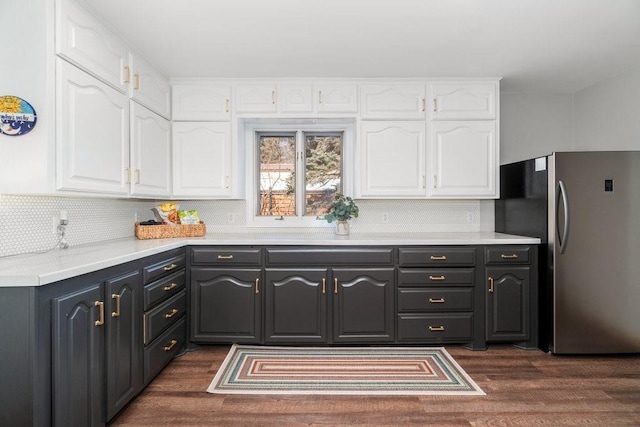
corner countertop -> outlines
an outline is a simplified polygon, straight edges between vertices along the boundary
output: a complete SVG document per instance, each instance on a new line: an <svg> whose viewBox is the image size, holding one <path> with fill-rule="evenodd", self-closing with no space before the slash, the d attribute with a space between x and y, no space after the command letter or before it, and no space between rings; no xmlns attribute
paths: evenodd
<svg viewBox="0 0 640 427"><path fill-rule="evenodd" d="M58 249L44 253L19 255L0 258L0 287L31 287L44 285L142 258L169 250L190 245L220 245L224 246L245 245L314 245L337 246L362 245L385 246L416 245L480 245L539 244L541 239L492 232L402 233L353 233L348 236L337 236L332 234L260 232L232 233L214 233L198 238L185 238L142 240L132 237L76 246L63 250Z"/></svg>

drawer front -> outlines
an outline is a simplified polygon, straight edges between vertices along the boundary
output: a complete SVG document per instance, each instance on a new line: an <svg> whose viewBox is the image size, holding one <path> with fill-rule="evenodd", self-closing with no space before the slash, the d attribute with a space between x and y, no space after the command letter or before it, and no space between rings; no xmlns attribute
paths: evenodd
<svg viewBox="0 0 640 427"><path fill-rule="evenodd" d="M185 288L186 279L185 278L185 270L183 269L175 273L145 286L144 289L144 309L145 311L157 304L167 299L176 294Z"/></svg>
<svg viewBox="0 0 640 427"><path fill-rule="evenodd" d="M432 312L455 311L473 311L473 288L400 288L398 291L398 312Z"/></svg>
<svg viewBox="0 0 640 427"><path fill-rule="evenodd" d="M488 264L530 264L530 257L531 247L527 246L500 246L496 247L485 247L485 262Z"/></svg>
<svg viewBox="0 0 640 427"><path fill-rule="evenodd" d="M185 267L185 254L181 255L165 259L164 259L156 263L143 268L143 283L147 284L177 271L178 270Z"/></svg>
<svg viewBox="0 0 640 427"><path fill-rule="evenodd" d="M474 284L474 268L458 268L456 269L400 269L398 279L399 286L424 286L461 285L468 286Z"/></svg>
<svg viewBox="0 0 640 427"><path fill-rule="evenodd" d="M248 248L244 249L236 248L210 247L196 247L191 249L191 260L192 264L223 265L227 265L260 266L262 262L262 250L259 248Z"/></svg>
<svg viewBox="0 0 640 427"><path fill-rule="evenodd" d="M467 247L458 248L444 247L427 247L423 248L399 248L399 265L402 266L462 266L467 265L471 266L475 265L475 248Z"/></svg>
<svg viewBox="0 0 640 427"><path fill-rule="evenodd" d="M184 317L183 317L157 339L144 349L144 384L148 384L178 353L184 346L186 342L186 330Z"/></svg>
<svg viewBox="0 0 640 427"><path fill-rule="evenodd" d="M166 329L174 323L185 314L186 308L186 291L183 291L169 300L149 312L144 314L144 344L146 345L151 342Z"/></svg>
<svg viewBox="0 0 640 427"><path fill-rule="evenodd" d="M473 313L461 313L459 314L426 314L422 315L404 314L399 314L398 333L398 337L399 341L460 342L472 341L473 337Z"/></svg>
<svg viewBox="0 0 640 427"><path fill-rule="evenodd" d="M281 265L300 264L308 266L313 265L320 265L324 266L331 265L347 265L351 266L364 265L393 265L393 248L372 248L368 247L352 248L302 248L267 248L266 253L268 265Z"/></svg>

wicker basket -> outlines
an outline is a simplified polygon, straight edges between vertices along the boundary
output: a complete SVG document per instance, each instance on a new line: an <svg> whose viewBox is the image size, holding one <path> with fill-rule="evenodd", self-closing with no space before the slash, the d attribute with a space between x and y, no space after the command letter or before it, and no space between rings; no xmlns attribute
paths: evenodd
<svg viewBox="0 0 640 427"><path fill-rule="evenodd" d="M158 239L184 237L203 237L206 233L206 226L202 221L197 224L189 225L140 225L139 223L135 223L135 234L138 239Z"/></svg>

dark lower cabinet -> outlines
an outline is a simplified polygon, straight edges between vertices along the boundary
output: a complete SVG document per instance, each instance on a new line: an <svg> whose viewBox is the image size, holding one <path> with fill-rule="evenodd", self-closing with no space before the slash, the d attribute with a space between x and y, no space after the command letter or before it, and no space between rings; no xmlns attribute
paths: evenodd
<svg viewBox="0 0 640 427"><path fill-rule="evenodd" d="M529 299L530 285L530 267L486 267L487 278L486 309L487 316L486 325L487 341L527 341L530 337L530 327L529 323L530 315Z"/></svg>
<svg viewBox="0 0 640 427"><path fill-rule="evenodd" d="M236 268L228 269L199 267L191 269L191 314L191 341L197 343L208 343L225 341L230 342L255 343L261 341L261 269L246 269Z"/></svg>

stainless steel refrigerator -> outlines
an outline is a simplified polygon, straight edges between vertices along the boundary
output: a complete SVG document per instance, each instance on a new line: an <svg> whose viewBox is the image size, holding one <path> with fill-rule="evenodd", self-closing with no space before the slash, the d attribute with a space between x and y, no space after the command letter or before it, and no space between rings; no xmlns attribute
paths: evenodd
<svg viewBox="0 0 640 427"><path fill-rule="evenodd" d="M542 240L539 271L540 282L540 348L562 354L640 353L640 152L612 152L557 152L549 156L501 166L501 198L495 202L495 231L537 237Z"/></svg>

